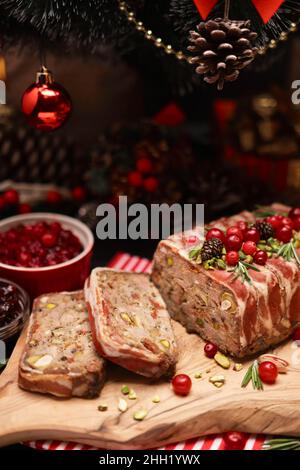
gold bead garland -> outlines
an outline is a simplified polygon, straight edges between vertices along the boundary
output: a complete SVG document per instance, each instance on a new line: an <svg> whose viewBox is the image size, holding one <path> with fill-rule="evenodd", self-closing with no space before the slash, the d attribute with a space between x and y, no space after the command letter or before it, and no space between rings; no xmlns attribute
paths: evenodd
<svg viewBox="0 0 300 470"><path fill-rule="evenodd" d="M165 44L162 39L153 34L152 30L146 28L143 22L137 19L134 12L130 8L126 1L122 0L118 0L119 9L126 17L129 22L133 24L136 30L142 33L147 40L153 43L154 46L163 50L166 54L175 56L178 60L183 61L191 63L191 57L187 55L182 51L175 50L171 44ZM266 54L269 50L275 49L279 43L287 40L290 33L296 32L300 23L300 19L295 23L291 23L291 24L287 32L282 32L277 40L273 39L263 47L258 48L258 54L262 55Z"/></svg>

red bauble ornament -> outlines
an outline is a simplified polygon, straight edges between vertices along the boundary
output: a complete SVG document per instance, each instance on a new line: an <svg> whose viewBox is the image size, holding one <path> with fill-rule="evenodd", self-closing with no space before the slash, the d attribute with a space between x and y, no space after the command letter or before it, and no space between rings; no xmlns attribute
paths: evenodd
<svg viewBox="0 0 300 470"><path fill-rule="evenodd" d="M44 65L37 74L36 84L35 82L25 90L22 99L22 110L29 124L37 129L47 132L55 130L63 125L70 115L72 108L71 98L65 89L60 85L53 81L53 76Z"/></svg>
<svg viewBox="0 0 300 470"><path fill-rule="evenodd" d="M85 200L87 195L85 188L80 186L78 186L73 188L71 194L72 192L72 197L73 197L75 201L81 202Z"/></svg>
<svg viewBox="0 0 300 470"><path fill-rule="evenodd" d="M145 179L144 183L144 187L147 192L154 192L158 189L159 185L157 178L153 177L149 177Z"/></svg>
<svg viewBox="0 0 300 470"><path fill-rule="evenodd" d="M56 204L62 201L62 196L58 191L54 190L49 190L47 194L47 202L50 204Z"/></svg>
<svg viewBox="0 0 300 470"><path fill-rule="evenodd" d="M133 171L128 174L128 182L131 186L138 187L142 186L143 182L143 179L141 174L137 171Z"/></svg>

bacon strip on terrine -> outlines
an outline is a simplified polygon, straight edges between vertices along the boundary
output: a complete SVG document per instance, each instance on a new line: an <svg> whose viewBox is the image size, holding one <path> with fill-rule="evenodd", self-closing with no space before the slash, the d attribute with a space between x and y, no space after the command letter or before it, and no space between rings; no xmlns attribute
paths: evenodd
<svg viewBox="0 0 300 470"><path fill-rule="evenodd" d="M288 337L300 322L300 269L295 260L287 261L281 257L269 259L265 266L259 266L260 273L249 269L248 273L252 283L244 282L239 278L234 280L231 272L219 270L205 270L202 265L190 260L188 254L191 249L186 241L191 234L199 236L200 231L196 229L187 234L177 234L166 240L160 242L154 257L152 279L160 291L163 298L172 317L184 325L188 331L197 333L204 339L215 343L221 350L237 357L245 357L279 343ZM209 225L224 230L238 221L254 222L255 218L252 213L245 211L235 216L221 219ZM288 212L290 208L275 203L271 208L280 214Z"/></svg>
<svg viewBox="0 0 300 470"><path fill-rule="evenodd" d="M105 371L105 362L97 353L93 344L87 309L82 291L55 293L39 297L34 302L33 308L28 329L26 344L19 364L19 386L33 392L48 393L60 397L69 397L73 396L91 398L99 395L104 381Z"/></svg>
<svg viewBox="0 0 300 470"><path fill-rule="evenodd" d="M135 373L148 377L159 377L166 374L172 374L177 360L177 350L170 318L163 301L156 287L151 283L149 275L141 273L131 273L103 268L98 268L93 270L85 286L85 298L88 305L94 341L96 347L99 353L113 362Z"/></svg>

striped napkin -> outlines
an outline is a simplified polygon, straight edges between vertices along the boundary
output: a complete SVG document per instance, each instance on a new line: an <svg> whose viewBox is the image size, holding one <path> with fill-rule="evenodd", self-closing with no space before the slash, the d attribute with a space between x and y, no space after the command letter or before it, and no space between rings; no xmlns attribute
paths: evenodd
<svg viewBox="0 0 300 470"><path fill-rule="evenodd" d="M182 442L161 447L159 450L224 450L225 446L222 435L214 435L212 436L192 439ZM148 259L132 256L126 253L117 253L108 265L110 267L120 269L127 271L140 272L150 272L152 263ZM73 442L63 442L54 440L52 441L32 441L24 443L26 445L32 448L42 450L97 450L97 448L90 446L81 444L77 444ZM256 435L249 435L244 450L261 450L263 444L270 436Z"/></svg>

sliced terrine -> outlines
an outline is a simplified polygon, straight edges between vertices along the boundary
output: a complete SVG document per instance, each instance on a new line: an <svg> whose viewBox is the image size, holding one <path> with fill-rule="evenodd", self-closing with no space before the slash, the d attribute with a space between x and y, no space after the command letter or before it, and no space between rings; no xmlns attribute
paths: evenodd
<svg viewBox="0 0 300 470"><path fill-rule="evenodd" d="M96 347L99 353L113 362L129 370L147 377L159 377L163 375L173 373L177 358L177 350L170 318L163 301L157 289L151 282L148 274L124 272L105 268L95 268L84 286L85 298L88 306L94 341Z"/></svg>
<svg viewBox="0 0 300 470"><path fill-rule="evenodd" d="M105 369L105 362L97 353L93 344L87 309L82 291L55 293L39 297L34 302L33 308L28 329L26 344L22 355L19 367L19 383L20 387L34 392L47 393L61 397L70 397L75 396L89 398L98 396L104 381Z"/></svg>
<svg viewBox="0 0 300 470"><path fill-rule="evenodd" d="M226 249L223 250L219 260L203 263L198 255L204 241L199 238L201 231L196 228L187 234L177 234L160 243L155 254L152 275L152 280L159 289L172 317L180 322L191 332L196 332L204 339L214 343L223 351L237 357L247 356L277 344L289 336L300 323L300 271L299 260L300 232L293 231L293 239L287 244L272 238L258 242L259 249L267 251L269 258L264 265L255 264L252 259L240 252L242 262L235 267L226 266ZM250 227L256 221L255 214L245 211L233 217L220 219L206 228L215 227L225 232L227 228L243 221ZM278 214L281 218L289 212L289 208L278 204L266 209L269 214Z"/></svg>

